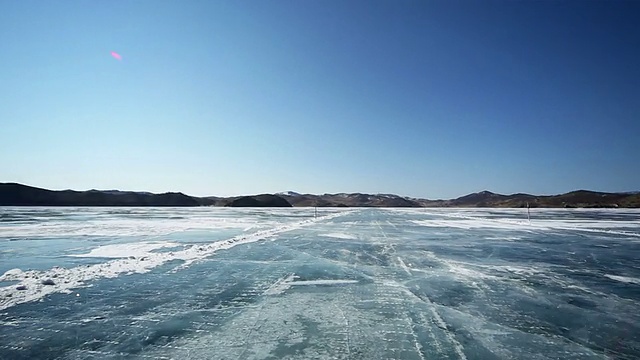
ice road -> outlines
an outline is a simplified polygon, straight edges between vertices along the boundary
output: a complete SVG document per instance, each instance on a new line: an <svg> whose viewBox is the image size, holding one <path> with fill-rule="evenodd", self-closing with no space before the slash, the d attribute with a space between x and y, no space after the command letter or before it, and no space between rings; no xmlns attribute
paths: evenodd
<svg viewBox="0 0 640 360"><path fill-rule="evenodd" d="M311 209L149 208L0 208L0 331L0 359L636 359L640 358L640 210L532 209L530 223L523 209L320 209L316 219Z"/></svg>

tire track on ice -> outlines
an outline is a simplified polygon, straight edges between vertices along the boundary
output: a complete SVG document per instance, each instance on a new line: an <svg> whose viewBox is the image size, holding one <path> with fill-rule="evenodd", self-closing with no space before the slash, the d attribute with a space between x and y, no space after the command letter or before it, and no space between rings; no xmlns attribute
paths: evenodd
<svg viewBox="0 0 640 360"><path fill-rule="evenodd" d="M468 360L464 352L464 348L460 342L453 336L448 328L446 323L437 311L434 303L427 297L418 296L411 291L405 287L398 284L406 294L423 302L427 304L430 311L437 327L443 330L444 334L447 339L452 345L455 352L461 360Z"/></svg>
<svg viewBox="0 0 640 360"><path fill-rule="evenodd" d="M387 234L384 230L379 220L376 220L375 223L382 235L385 241L383 253L389 255L389 256L397 254L397 251L394 245L391 241ZM400 268L410 276L413 276L409 268L406 264L401 257L396 255L395 257ZM390 225L396 228L396 226L389 221L385 221Z"/></svg>

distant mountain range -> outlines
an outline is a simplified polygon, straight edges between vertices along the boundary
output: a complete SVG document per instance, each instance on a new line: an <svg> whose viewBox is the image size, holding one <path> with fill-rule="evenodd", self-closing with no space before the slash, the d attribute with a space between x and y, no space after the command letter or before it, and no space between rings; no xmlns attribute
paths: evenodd
<svg viewBox="0 0 640 360"><path fill-rule="evenodd" d="M0 205L7 206L199 206L200 204L196 198L180 193L174 193L154 194L146 192L138 192L111 190L103 191L99 190L77 191L69 190L55 191L33 187L15 183L0 183Z"/></svg>
<svg viewBox="0 0 640 360"><path fill-rule="evenodd" d="M112 190L99 190L77 191L69 190L55 191L14 183L0 183L0 206L219 206L242 207L389 207L494 207L515 208L528 206L535 207L572 208L577 207L600 208L613 208L617 207L632 208L640 208L640 192L609 193L580 190L558 195L549 195L541 196L521 193L506 195L483 191L448 200L432 200L406 197L390 194L343 193L318 195L310 194L302 194L291 191L281 193L231 197L194 197L179 193L171 193L155 194L147 192L139 192Z"/></svg>

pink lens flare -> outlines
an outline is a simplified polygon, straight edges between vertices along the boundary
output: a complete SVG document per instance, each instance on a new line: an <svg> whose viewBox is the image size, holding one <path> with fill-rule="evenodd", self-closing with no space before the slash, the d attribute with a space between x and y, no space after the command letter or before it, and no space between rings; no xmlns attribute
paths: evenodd
<svg viewBox="0 0 640 360"><path fill-rule="evenodd" d="M122 60L122 56L119 54L113 51L111 51L111 56L118 60Z"/></svg>

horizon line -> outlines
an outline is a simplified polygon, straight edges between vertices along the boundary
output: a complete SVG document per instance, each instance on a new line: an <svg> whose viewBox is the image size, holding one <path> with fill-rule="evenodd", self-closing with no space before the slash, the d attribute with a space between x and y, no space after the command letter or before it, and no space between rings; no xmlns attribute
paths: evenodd
<svg viewBox="0 0 640 360"><path fill-rule="evenodd" d="M632 195L640 193L640 190L622 191L616 192L581 189L577 189L566 192L551 194L538 194L523 192L518 192L507 194L496 192L489 190L483 190L464 194L457 197L449 198L437 198L433 199L422 197L407 196L394 193L382 192L375 193L357 192L314 193L298 192L291 190L282 191L270 193L266 192L234 195L227 196L211 195L200 196L190 195L181 191L173 191L155 192L143 190L98 189L94 188L84 190L77 190L69 188L56 190L48 188L24 184L24 183L8 181L9 182L0 182L0 185L5 184L13 184L51 191L75 191L79 192L94 191L99 191L104 192L113 191L137 193L159 194L174 193L180 193L184 195L196 198L208 198L212 197L221 198L226 198L252 196L267 194L272 195L281 195L290 196L283 193L292 192L301 195L321 196L324 195L354 194L371 195L391 195L403 198L436 201L443 201L456 199L470 195L479 194L486 192L497 195L508 196L518 195L541 196L554 196L563 195L575 192L584 191L597 193L618 194L625 194Z"/></svg>

